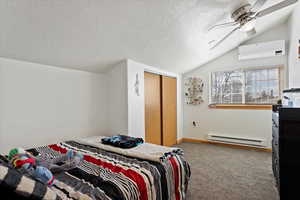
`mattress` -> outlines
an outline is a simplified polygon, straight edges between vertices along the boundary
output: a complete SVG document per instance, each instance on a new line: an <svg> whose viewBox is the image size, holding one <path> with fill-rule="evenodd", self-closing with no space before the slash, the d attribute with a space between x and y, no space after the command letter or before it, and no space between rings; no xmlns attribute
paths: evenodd
<svg viewBox="0 0 300 200"><path fill-rule="evenodd" d="M189 181L191 174L189 165L184 158L182 149L170 148L158 146L159 151L155 150L155 147L148 144L139 147L144 153L140 154L134 153L134 148L127 151L119 150L106 146L102 146L99 142L99 138L90 138L85 140L68 141L32 149L30 151L38 152L41 159L52 159L64 154L69 150L73 150L82 153L84 158L77 168L59 174L55 174L56 179L65 186L67 186L67 190L62 188L57 187L53 188L59 195L63 199L73 199L74 194L83 196L87 199L120 200L178 200L185 199ZM147 151L148 147L150 155L144 155ZM155 156L151 155L151 152L155 152Z"/></svg>

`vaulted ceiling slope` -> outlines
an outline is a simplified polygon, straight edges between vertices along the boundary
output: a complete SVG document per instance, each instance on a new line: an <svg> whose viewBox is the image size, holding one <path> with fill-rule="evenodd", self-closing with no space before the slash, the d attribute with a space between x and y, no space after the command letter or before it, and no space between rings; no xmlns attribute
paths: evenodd
<svg viewBox="0 0 300 200"><path fill-rule="evenodd" d="M244 33L237 32L214 50L209 50L208 41L221 38L225 34L230 32L231 28L226 28L211 32L207 31L208 27L217 23L225 22L230 20L230 12L241 3L245 3L246 0L107 0L0 0L0 22L1 26L0 37L0 56L15 59L62 67L98 72L103 72L109 67L123 59L128 58L156 67L175 72L182 73L197 67L229 51L248 39ZM263 32L287 19L293 7L292 6L276 12L258 20L256 28L258 34ZM263 9L282 1L280 0L268 0ZM256 0L249 0L250 4Z"/></svg>

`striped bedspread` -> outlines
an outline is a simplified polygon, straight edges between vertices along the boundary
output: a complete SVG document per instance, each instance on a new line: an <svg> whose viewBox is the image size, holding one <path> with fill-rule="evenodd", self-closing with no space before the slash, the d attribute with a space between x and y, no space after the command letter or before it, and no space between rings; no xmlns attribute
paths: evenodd
<svg viewBox="0 0 300 200"><path fill-rule="evenodd" d="M61 200L61 198L51 189L45 185L26 176L21 173L13 168L10 167L5 161L0 158L0 189L2 197L0 199L4 198L5 199L11 199L11 200L15 199L19 200L28 199L35 199L56 200Z"/></svg>
<svg viewBox="0 0 300 200"><path fill-rule="evenodd" d="M185 199L188 184L190 176L190 168L188 164L181 153L171 155L162 161L158 162L137 158L125 156L117 153L104 150L98 147L92 146L75 141L68 141L57 144L35 148L34 150L39 152L42 159L51 159L66 153L70 149L80 152L84 155L84 159L77 168L61 174L55 175L56 179L65 184L74 191L88 196L92 199L102 199L107 200L111 199L122 200L156 200L178 200ZM68 193L66 196L70 196Z"/></svg>

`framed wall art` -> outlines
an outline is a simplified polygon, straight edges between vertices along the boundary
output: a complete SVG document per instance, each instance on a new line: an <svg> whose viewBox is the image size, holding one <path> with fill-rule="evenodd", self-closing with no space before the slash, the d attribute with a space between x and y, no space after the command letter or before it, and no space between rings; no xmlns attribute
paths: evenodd
<svg viewBox="0 0 300 200"><path fill-rule="evenodd" d="M184 80L184 84L185 102L187 104L194 105L198 105L202 103L203 101L203 90L204 84L202 79L198 77L189 77Z"/></svg>

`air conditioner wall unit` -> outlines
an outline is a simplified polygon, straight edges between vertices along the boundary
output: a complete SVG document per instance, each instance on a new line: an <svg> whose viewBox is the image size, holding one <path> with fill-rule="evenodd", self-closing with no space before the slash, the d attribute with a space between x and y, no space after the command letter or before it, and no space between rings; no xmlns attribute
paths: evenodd
<svg viewBox="0 0 300 200"><path fill-rule="evenodd" d="M278 56L282 56L286 54L285 41L283 40L275 40L277 41L273 41L267 42L254 44L248 45L243 45L239 47L238 52L239 50L239 54L238 56L239 60L255 59L260 58L264 58Z"/></svg>

